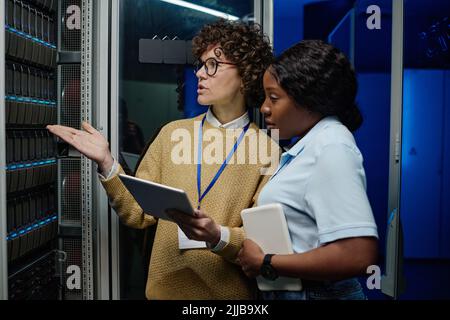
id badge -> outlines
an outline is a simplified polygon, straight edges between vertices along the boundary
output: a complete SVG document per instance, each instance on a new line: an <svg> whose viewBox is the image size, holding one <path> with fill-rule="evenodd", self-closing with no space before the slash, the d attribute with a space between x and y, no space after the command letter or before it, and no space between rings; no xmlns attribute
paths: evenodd
<svg viewBox="0 0 450 320"><path fill-rule="evenodd" d="M182 228L178 227L178 237L179 249L183 250L186 249L200 249L207 248L206 242L202 241L190 240L184 233L181 229Z"/></svg>

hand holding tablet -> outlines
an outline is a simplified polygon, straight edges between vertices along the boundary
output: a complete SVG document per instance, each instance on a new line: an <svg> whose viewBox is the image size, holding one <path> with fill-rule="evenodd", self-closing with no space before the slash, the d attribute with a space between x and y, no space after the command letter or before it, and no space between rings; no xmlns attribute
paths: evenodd
<svg viewBox="0 0 450 320"><path fill-rule="evenodd" d="M118 176L141 207L145 213L161 219L172 221L172 219L167 215L166 211L172 209L192 215L194 215L194 211L186 194L183 190L134 177L127 175L121 174Z"/></svg>

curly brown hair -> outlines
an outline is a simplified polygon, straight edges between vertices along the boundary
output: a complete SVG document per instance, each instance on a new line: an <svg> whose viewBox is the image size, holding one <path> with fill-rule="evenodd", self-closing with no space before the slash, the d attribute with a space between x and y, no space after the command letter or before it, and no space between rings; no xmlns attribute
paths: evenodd
<svg viewBox="0 0 450 320"><path fill-rule="evenodd" d="M243 82L243 93L245 97L247 107L259 107L264 100L264 93L262 83L262 79L265 71L272 62L273 58L272 50L268 37L263 33L260 25L256 24L249 25L241 22L233 22L222 19L214 23L206 25L201 29L197 36L192 40L193 48L193 54L198 60L209 46L219 44L227 58L232 62L237 64L238 72Z"/></svg>

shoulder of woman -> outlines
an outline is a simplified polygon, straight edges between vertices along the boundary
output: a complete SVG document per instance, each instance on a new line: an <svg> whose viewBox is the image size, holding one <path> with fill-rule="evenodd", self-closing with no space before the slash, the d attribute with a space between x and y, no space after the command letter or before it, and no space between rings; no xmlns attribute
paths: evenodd
<svg viewBox="0 0 450 320"><path fill-rule="evenodd" d="M331 150L331 149L335 152L339 150L342 152L349 152L358 158L362 155L357 145L353 135L345 126L341 125L342 126L334 126L325 128L315 136L314 147L316 156L322 155L325 150Z"/></svg>
<svg viewBox="0 0 450 320"><path fill-rule="evenodd" d="M202 120L205 114L201 114L197 116L192 118L191 118L175 120L168 123L164 126L163 125L163 130L165 131L169 131L177 129L184 129L193 130L195 122L201 123Z"/></svg>
<svg viewBox="0 0 450 320"><path fill-rule="evenodd" d="M158 140L159 139L170 139L174 131L178 129L184 129L190 131L192 131L194 128L195 121L201 121L202 119L202 115L196 117L187 119L182 119L171 121L162 126L156 131Z"/></svg>
<svg viewBox="0 0 450 320"><path fill-rule="evenodd" d="M316 135L315 139L317 144L324 146L330 144L341 144L346 145L350 147L356 146L356 143L353 134L343 125L339 123L336 123L325 127Z"/></svg>

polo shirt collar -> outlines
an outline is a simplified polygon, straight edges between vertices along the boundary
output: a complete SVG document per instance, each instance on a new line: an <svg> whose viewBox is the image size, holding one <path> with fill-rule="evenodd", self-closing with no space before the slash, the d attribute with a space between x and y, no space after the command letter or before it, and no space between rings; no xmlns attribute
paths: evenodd
<svg viewBox="0 0 450 320"><path fill-rule="evenodd" d="M339 123L338 117L334 116L329 116L322 119L312 128L309 131L306 135L295 143L295 145L286 152L284 153L294 157L296 157L312 139L316 134L316 133L320 131L328 125L332 123Z"/></svg>

